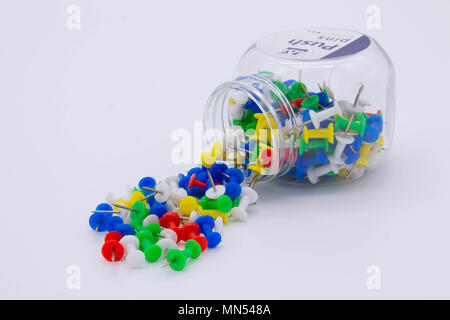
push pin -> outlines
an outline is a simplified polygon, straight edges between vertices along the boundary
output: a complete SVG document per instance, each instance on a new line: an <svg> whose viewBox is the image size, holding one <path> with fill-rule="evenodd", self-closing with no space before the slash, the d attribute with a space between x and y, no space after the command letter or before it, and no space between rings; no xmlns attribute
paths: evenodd
<svg viewBox="0 0 450 320"><path fill-rule="evenodd" d="M221 236L219 232L217 232L213 231L213 230L215 226L215 219L210 216L205 215L198 218L195 222L200 228L202 233L204 234L208 244L208 248L215 248L221 241Z"/></svg>
<svg viewBox="0 0 450 320"><path fill-rule="evenodd" d="M330 123L326 129L309 129L305 126L303 133L303 137L306 143L308 143L310 138L321 139L327 139L329 143L333 144L334 142L334 128L332 123Z"/></svg>
<svg viewBox="0 0 450 320"><path fill-rule="evenodd" d="M170 190L170 194L169 198L177 203L179 201L184 197L188 195L185 189L179 187L179 178L176 176L170 176L165 180L168 185Z"/></svg>
<svg viewBox="0 0 450 320"><path fill-rule="evenodd" d="M205 189L206 183L202 182L203 181L196 180L196 173L193 173L190 178L188 183L187 188L190 189L193 187L199 187L203 189Z"/></svg>
<svg viewBox="0 0 450 320"><path fill-rule="evenodd" d="M342 159L342 155L346 146L349 145L354 142L354 137L348 135L342 135L344 136L337 135L336 138L337 142L334 153L328 157L329 161L339 165L344 164L344 160Z"/></svg>
<svg viewBox="0 0 450 320"><path fill-rule="evenodd" d="M123 246L119 243L119 241L122 237L121 233L114 231L110 231L105 237L104 243L101 249L101 252L104 258L108 261L113 262L121 260L124 254L124 250Z"/></svg>
<svg viewBox="0 0 450 320"><path fill-rule="evenodd" d="M255 203L258 199L258 194L253 188L257 180L258 175L254 175L248 187L242 187L242 191L240 201L238 206L234 207L230 210L230 214L236 219L240 221L245 221L248 217L247 209L250 204Z"/></svg>
<svg viewBox="0 0 450 320"><path fill-rule="evenodd" d="M156 201L160 203L164 203L165 202L169 199L170 193L170 189L169 185L165 182L161 182L154 188L143 186L142 189L145 190L155 192L152 194L148 195L144 197L144 201L153 196L154 196Z"/></svg>
<svg viewBox="0 0 450 320"><path fill-rule="evenodd" d="M198 224L194 222L187 222L181 229L181 233L182 239L183 241L187 241L190 239L195 240L200 246L202 251L206 250L207 246L208 248L208 243L205 237L200 235L201 234L201 230Z"/></svg>
<svg viewBox="0 0 450 320"><path fill-rule="evenodd" d="M172 249L168 251L166 257L167 263L161 266L162 268L169 266L175 271L179 271L183 270L186 265L187 258L196 259L200 256L201 252L201 247L196 241L192 240L188 240L185 245L185 249L182 251L178 249Z"/></svg>
<svg viewBox="0 0 450 320"><path fill-rule="evenodd" d="M139 250L140 243L138 238L133 235L128 235L119 240L120 244L124 247L125 255L125 262L129 268L138 268L142 266L145 262L145 256L143 252Z"/></svg>

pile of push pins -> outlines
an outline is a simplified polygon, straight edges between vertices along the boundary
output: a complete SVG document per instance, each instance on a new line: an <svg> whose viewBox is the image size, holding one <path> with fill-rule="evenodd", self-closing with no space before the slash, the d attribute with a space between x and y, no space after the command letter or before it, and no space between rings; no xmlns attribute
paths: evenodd
<svg viewBox="0 0 450 320"><path fill-rule="evenodd" d="M259 75L269 79L283 94L288 100L298 124L294 127L286 118L286 109L280 101L275 100L272 104L273 110L284 127L277 127L276 122L270 112L263 113L254 100L250 99L241 91L234 91L231 95L230 103L231 115L234 125L246 133L234 135L245 137L245 141L236 152L240 152L239 157L242 158L244 170L249 169L260 174L265 174L268 168L272 166L273 159L279 159L281 154L287 154L291 152L291 139L294 128L297 132L299 138L294 141L294 162L287 176L291 176L300 181L307 179L314 184L318 182L321 177L326 178L333 176L356 179L362 176L368 166L375 163L383 149L384 140L383 129L383 117L380 109L374 114L365 111L372 108L369 103L360 98L364 85L360 87L353 101L340 100L336 102L333 92L324 84L319 86L320 92L308 91L306 85L300 81L292 80L282 81L277 79L273 73L260 71ZM281 142L281 148L277 151L272 149L271 142L271 133L273 129L277 131Z"/></svg>
<svg viewBox="0 0 450 320"><path fill-rule="evenodd" d="M143 177L131 193L128 200L108 198L107 203L100 203L89 218L89 225L96 232L107 232L101 250L103 257L112 262L124 260L129 267L136 268L162 260L166 261L163 265L178 271L183 270L189 258L197 259L205 250L217 247L222 241L223 226L231 220L244 221L248 218L247 208L258 200L258 195L253 188L259 176L266 174L266 170L279 158L278 152L286 152L290 148L273 150L271 144L272 130L276 129L281 138L288 142L294 128L286 123L285 127L277 128L270 113L262 113L257 104L238 90L230 96L230 115L235 126L223 139L215 142L210 152L203 152L201 160L202 165L177 176L172 176L157 183L153 177ZM336 101L331 90L324 85L319 87L321 92L309 92L303 82L292 80L284 81L276 80L272 73L263 72L288 99L297 119L299 135L295 142L295 160L288 175L300 181L307 179L314 184L324 177L337 176L349 178L359 178L370 161L383 150L383 119L380 111L374 114L365 112L368 103L359 98L364 86L358 90L354 102ZM276 112L285 113L280 103ZM244 181L244 177L251 183L247 186Z"/></svg>
<svg viewBox="0 0 450 320"><path fill-rule="evenodd" d="M112 262L124 260L129 267L136 268L165 258L166 262L163 266L169 266L174 270L183 270L188 259L196 259L208 248L215 248L222 242L223 225L228 223L229 218L242 221L247 219L247 207L258 200L258 195L253 188L255 180L248 186L241 186L245 178L241 169L230 168L224 163L215 161L217 157L224 158L224 153L219 144L215 144L214 151L202 154L202 166L193 168L185 174L170 177L158 183L151 177L145 177L141 179L127 201L121 199L99 204L89 217L89 225L96 232L107 231L101 252L105 259Z"/></svg>

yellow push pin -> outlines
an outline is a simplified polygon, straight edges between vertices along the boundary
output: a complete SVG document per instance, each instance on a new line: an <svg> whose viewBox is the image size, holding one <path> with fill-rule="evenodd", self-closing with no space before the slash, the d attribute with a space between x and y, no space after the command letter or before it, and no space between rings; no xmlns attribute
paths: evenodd
<svg viewBox="0 0 450 320"><path fill-rule="evenodd" d="M201 208L198 201L195 197L191 196L187 196L183 198L182 198L179 203L179 209L181 214L185 215L189 215L194 211L198 210Z"/></svg>
<svg viewBox="0 0 450 320"><path fill-rule="evenodd" d="M303 137L306 143L308 143L309 139L313 138L322 139L328 139L328 142L332 144L333 142L334 144L334 127L332 123L330 123L327 128L313 129L309 129L305 127L304 126Z"/></svg>
<svg viewBox="0 0 450 320"><path fill-rule="evenodd" d="M114 202L117 204L123 204L124 206L131 207L138 201L144 201L145 196L139 191L133 191L131 195L129 200L127 201L120 199Z"/></svg>
<svg viewBox="0 0 450 320"><path fill-rule="evenodd" d="M228 213L223 213L216 209L209 209L205 210L201 210L201 215L208 215L215 219L214 220L221 216L222 219L224 224L226 224L228 220Z"/></svg>
<svg viewBox="0 0 450 320"><path fill-rule="evenodd" d="M384 144L384 136L380 136L378 140L377 139L376 143L378 146L377 151L379 152L381 151Z"/></svg>
<svg viewBox="0 0 450 320"><path fill-rule="evenodd" d="M367 166L368 164L367 157L369 153L372 148L372 144L368 144L364 143L363 144L360 150L360 155L361 155L357 162L358 165L361 166Z"/></svg>
<svg viewBox="0 0 450 320"><path fill-rule="evenodd" d="M349 173L349 171L347 169L343 168L339 170L338 175L342 177L347 177Z"/></svg>
<svg viewBox="0 0 450 320"><path fill-rule="evenodd" d="M212 153L208 152L204 152L203 154L202 152L201 160L202 164L204 167L209 169L216 161L216 157L213 156Z"/></svg>
<svg viewBox="0 0 450 320"><path fill-rule="evenodd" d="M262 163L254 163L247 166L248 169L253 171L257 173L262 175L266 174L266 171Z"/></svg>
<svg viewBox="0 0 450 320"><path fill-rule="evenodd" d="M226 153L225 153L221 142L220 141L216 141L213 145L212 147L211 154L214 157L219 160L224 160L226 157Z"/></svg>

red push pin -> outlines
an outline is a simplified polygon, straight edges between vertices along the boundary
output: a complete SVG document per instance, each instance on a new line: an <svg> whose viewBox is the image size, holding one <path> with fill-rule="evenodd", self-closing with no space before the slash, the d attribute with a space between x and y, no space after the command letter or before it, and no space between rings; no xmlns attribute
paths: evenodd
<svg viewBox="0 0 450 320"><path fill-rule="evenodd" d="M177 242L178 242L183 239L182 238L182 232L180 227L179 229L179 226L181 222L181 220L179 216L176 212L167 212L160 218L159 223L161 227L170 229L174 231L177 235Z"/></svg>
<svg viewBox="0 0 450 320"><path fill-rule="evenodd" d="M302 108L301 107L302 102L307 98L301 98L299 99L289 101L292 107L294 107L298 109Z"/></svg>
<svg viewBox="0 0 450 320"><path fill-rule="evenodd" d="M202 253L205 249L206 249L208 245L208 241L207 240L204 236L200 236L201 230L199 226L199 225L194 222L188 222L181 228L181 232L182 240L186 241L190 239L195 240L200 245Z"/></svg>
<svg viewBox="0 0 450 320"><path fill-rule="evenodd" d="M190 178L188 184L187 188L196 187L194 186L201 187L203 189L205 189L206 185L207 184L203 182L195 179L196 177L196 173L193 173Z"/></svg>
<svg viewBox="0 0 450 320"><path fill-rule="evenodd" d="M121 245L119 241L122 237L121 233L114 231L110 231L105 237L105 242L102 247L101 251L104 258L108 261L114 262L117 261L121 260L124 254L124 249L122 245Z"/></svg>

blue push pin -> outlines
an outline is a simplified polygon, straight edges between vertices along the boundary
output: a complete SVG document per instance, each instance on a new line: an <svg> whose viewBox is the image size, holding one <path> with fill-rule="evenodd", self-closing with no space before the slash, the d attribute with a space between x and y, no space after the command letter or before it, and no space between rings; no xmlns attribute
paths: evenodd
<svg viewBox="0 0 450 320"><path fill-rule="evenodd" d="M360 153L355 153L350 146L347 145L344 149L344 153L347 157L345 160L345 164L347 164L347 165L355 163L360 157L361 156Z"/></svg>
<svg viewBox="0 0 450 320"><path fill-rule="evenodd" d="M203 188L196 186L192 187L187 190L188 195L191 196L198 198L198 199L202 198L205 194L205 190Z"/></svg>
<svg viewBox="0 0 450 320"><path fill-rule="evenodd" d="M209 179L208 180L208 175L206 171L206 170L196 175L196 180L206 183Z"/></svg>
<svg viewBox="0 0 450 320"><path fill-rule="evenodd" d="M167 207L163 204L159 203L155 203L150 207L149 214L154 214L158 216L158 218L161 218L164 214L168 212L168 211Z"/></svg>
<svg viewBox="0 0 450 320"><path fill-rule="evenodd" d="M224 177L223 173L228 169L228 167L225 163L221 163L217 162L211 166L210 171L212 177L215 182L223 183L225 175Z"/></svg>
<svg viewBox="0 0 450 320"><path fill-rule="evenodd" d="M310 166L318 163L323 164L327 164L328 162L328 158L324 150L319 148L318 150L317 148L316 154L313 156L305 158L302 159L302 163L304 168L308 168Z"/></svg>
<svg viewBox="0 0 450 320"><path fill-rule="evenodd" d="M242 183L244 179L244 175L242 171L240 169L236 168L228 168L224 173L224 177L225 175L224 181L228 183L229 182L235 182L239 184L241 184Z"/></svg>
<svg viewBox="0 0 450 320"><path fill-rule="evenodd" d="M379 137L379 132L375 127L371 126L366 126L364 134L362 138L363 141L369 143L373 143L377 141Z"/></svg>
<svg viewBox="0 0 450 320"><path fill-rule="evenodd" d="M144 190L143 187L152 188L154 188L156 186L156 182L154 178L150 177L144 177L139 181L138 185L141 190Z"/></svg>
<svg viewBox="0 0 450 320"><path fill-rule="evenodd" d="M187 190L187 186L189 182L189 176L186 176L182 174L179 174L178 176L179 180L179 184L178 182L179 187L184 189Z"/></svg>
<svg viewBox="0 0 450 320"><path fill-rule="evenodd" d="M116 226L115 230L112 230L118 232L123 236L130 235L134 235L136 232L132 226L128 224L120 224Z"/></svg>
<svg viewBox="0 0 450 320"><path fill-rule="evenodd" d="M378 132L379 133L381 133L383 129L383 121L382 116L378 115L379 114L375 114L371 116L366 120L366 126L374 127Z"/></svg>
<svg viewBox="0 0 450 320"><path fill-rule="evenodd" d="M201 216L195 220L195 223L198 224L208 243L208 248L215 248L221 241L221 237L220 233L213 231L213 229L215 225L215 221L212 217L208 215L203 215L205 216Z"/></svg>
<svg viewBox="0 0 450 320"><path fill-rule="evenodd" d="M108 222L111 217L112 213L121 213L118 211L113 211L113 209L110 204L104 203L100 203L93 212L89 219L89 224L92 229L97 232L102 232L107 230Z"/></svg>
<svg viewBox="0 0 450 320"><path fill-rule="evenodd" d="M229 196L231 199L232 200L233 200L240 196L242 189L240 185L240 184L237 183L232 181L226 184L225 185L225 195Z"/></svg>
<svg viewBox="0 0 450 320"><path fill-rule="evenodd" d="M123 219L119 216L111 216L108 220L106 224L106 227L107 231L116 231L116 229L119 225L123 224Z"/></svg>
<svg viewBox="0 0 450 320"><path fill-rule="evenodd" d="M296 80L290 79L291 80L287 80L283 82L284 85L289 88L290 86L296 82Z"/></svg>
<svg viewBox="0 0 450 320"><path fill-rule="evenodd" d="M189 178L195 173L197 177L200 173L204 172L203 171L202 168L198 167L193 167L195 168L192 168L188 171L187 176Z"/></svg>

